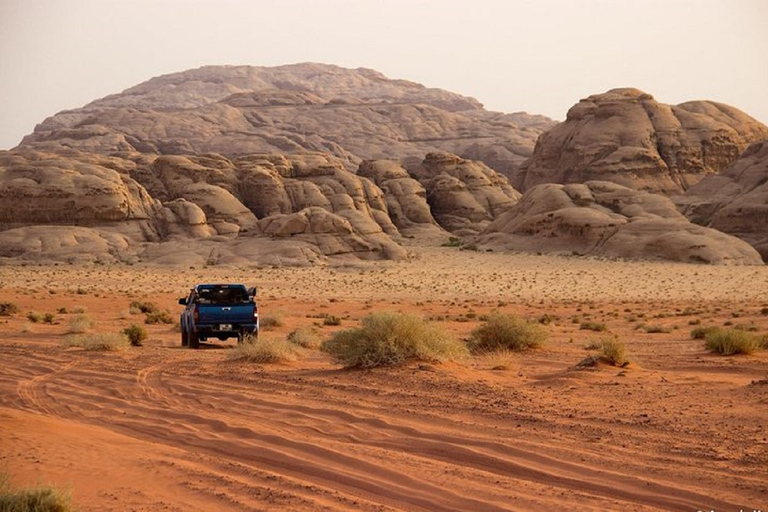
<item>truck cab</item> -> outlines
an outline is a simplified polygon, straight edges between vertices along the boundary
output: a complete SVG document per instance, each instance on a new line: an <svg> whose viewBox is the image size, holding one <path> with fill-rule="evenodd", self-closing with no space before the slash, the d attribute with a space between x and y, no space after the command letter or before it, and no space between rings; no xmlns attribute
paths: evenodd
<svg viewBox="0 0 768 512"><path fill-rule="evenodd" d="M241 284L198 284L191 289L188 296L178 300L179 304L185 306L180 317L181 339L182 346L198 349L200 342L213 338L223 341L232 338L237 338L241 343L247 335L257 336L259 328L258 312L255 287L250 289Z"/></svg>

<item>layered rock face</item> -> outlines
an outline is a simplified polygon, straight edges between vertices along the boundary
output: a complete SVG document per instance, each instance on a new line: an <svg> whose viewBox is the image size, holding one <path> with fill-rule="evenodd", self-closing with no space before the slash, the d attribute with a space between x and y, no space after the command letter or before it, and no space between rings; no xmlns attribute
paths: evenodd
<svg viewBox="0 0 768 512"><path fill-rule="evenodd" d="M687 191L686 195L674 198L679 207L691 221L738 237L748 242L759 251L764 260L768 262L768 141L751 146L736 162L720 173L709 176Z"/></svg>
<svg viewBox="0 0 768 512"><path fill-rule="evenodd" d="M224 261L262 262L261 254L269 254L270 260L303 264L330 256L351 256L367 259L404 259L408 253L391 237L400 235L389 217L382 191L369 179L356 176L328 155L310 154L297 156L253 155L232 161L219 155L150 158L136 154L132 160L70 151L67 155L17 151L0 153L0 231L0 257L31 257L110 261L116 260L135 261L141 258L147 241L174 252L181 245L198 259ZM264 242L247 244L243 240L254 237L267 238L278 244L264 250ZM169 259L156 246L149 251L155 259ZM246 252L258 245L259 253ZM190 239L207 243L190 244Z"/></svg>
<svg viewBox="0 0 768 512"><path fill-rule="evenodd" d="M409 173L422 184L426 191L428 204L436 221L445 229L460 236L474 235L483 230L490 222L517 202L520 195L509 183L508 179L480 162L466 160L452 154L442 153L430 153L420 163L410 162L405 164Z"/></svg>
<svg viewBox="0 0 768 512"><path fill-rule="evenodd" d="M210 66L156 78L117 94L93 102L82 108L63 112L46 119L20 145L54 152L64 147L105 154L132 152L171 155L215 153L230 157L256 153L324 152L333 155L353 171L363 159L398 159L410 156L421 158L430 151L446 151L485 161L501 172L510 172L531 155L537 136L555 123L541 115L488 113L475 99L401 80L391 80L372 70L360 69L355 70L320 64L300 64L273 68L242 66Z"/></svg>
<svg viewBox="0 0 768 512"><path fill-rule="evenodd" d="M542 135L536 145L533 156L513 175L512 184L522 192L542 183L581 183L592 180L611 181L628 187L671 195L682 193L706 176L727 167L753 142L768 139L768 127L730 106L709 101L693 101L674 106L659 103L651 96L636 89L615 89L606 93L594 95L582 100L570 109L566 120Z"/></svg>
<svg viewBox="0 0 768 512"><path fill-rule="evenodd" d="M748 243L718 231L693 224L678 212L671 200L663 196L635 190L609 182L593 181L582 184L546 184L537 186L526 192L517 204L489 225L475 241L482 248L536 252L556 252L630 259L658 259L674 261L719 264L762 264L760 256Z"/></svg>

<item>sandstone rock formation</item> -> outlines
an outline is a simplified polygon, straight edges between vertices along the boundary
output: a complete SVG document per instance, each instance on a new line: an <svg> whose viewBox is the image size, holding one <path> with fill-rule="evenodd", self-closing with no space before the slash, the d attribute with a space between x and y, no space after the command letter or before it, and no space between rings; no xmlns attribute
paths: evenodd
<svg viewBox="0 0 768 512"><path fill-rule="evenodd" d="M71 151L54 154L26 151L0 152L0 257L18 257L100 261L170 260L155 247L148 250L146 243L158 244L170 251L184 245L196 259L235 262L290 261L299 265L328 256L397 259L408 257L406 251L391 238L400 234L389 218L383 192L367 178L356 176L328 155L308 154L295 156L251 155L233 162L219 155L148 157L136 154L130 159ZM265 250L263 241L247 243L246 238L272 239L277 243ZM258 247L259 253L247 254L249 248Z"/></svg>
<svg viewBox="0 0 768 512"><path fill-rule="evenodd" d="M738 237L748 242L759 251L764 260L768 261L768 141L751 146L736 162L720 173L708 176L692 188L683 196L674 198L679 207L692 222L713 228Z"/></svg>
<svg viewBox="0 0 768 512"><path fill-rule="evenodd" d="M391 80L372 70L360 69L355 70L320 64L300 64L280 67L210 66L155 78L117 94L93 102L79 109L62 112L43 121L20 145L48 151L70 148L105 154L124 152L170 155L216 153L229 157L258 153L326 152L341 160L349 170L354 170L363 159L398 159L409 156L421 158L430 151L446 151L484 161L499 171L510 172L531 155L537 136L555 123L543 116L487 112L475 99L401 80Z"/></svg>
<svg viewBox="0 0 768 512"><path fill-rule="evenodd" d="M519 199L520 195L509 183L508 179L480 162L465 160L455 155L444 153L430 153L419 163L412 162L406 164L409 173L422 184L425 189L432 214L438 223L447 230L459 236L474 235L483 230L489 222L508 209Z"/></svg>
<svg viewBox="0 0 768 512"><path fill-rule="evenodd" d="M479 248L554 253L572 253L613 258L642 259L660 259L673 261L724 264L763 264L759 254L745 242L715 230L692 224L679 213L672 202L664 196L638 191L609 182L591 181L583 184L546 184L537 186L526 192L517 204L489 225L476 240Z"/></svg>
<svg viewBox="0 0 768 512"><path fill-rule="evenodd" d="M709 101L693 101L674 106L658 103L650 95L635 89L615 89L606 93L594 95L582 100L569 110L566 120L541 136L536 145L533 156L513 175L512 184L522 192L542 183L581 183L591 180L605 180L638 189L667 194L679 194L694 185L707 175L719 171L731 163L753 142L768 139L768 127L730 106Z"/></svg>

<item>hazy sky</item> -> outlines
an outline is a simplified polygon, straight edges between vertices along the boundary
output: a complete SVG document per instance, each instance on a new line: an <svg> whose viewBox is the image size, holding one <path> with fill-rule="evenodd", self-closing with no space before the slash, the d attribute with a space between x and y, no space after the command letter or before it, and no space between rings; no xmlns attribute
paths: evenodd
<svg viewBox="0 0 768 512"><path fill-rule="evenodd" d="M525 111L563 120L569 107L585 96L625 85L640 88L662 102L674 104L693 99L710 99L730 104L768 124L768 0L0 0L0 149L12 148L41 121L61 110L79 107L90 101L123 90L155 76L211 64L229 64L267 66L305 62L317 62L376 69L391 78L401 78L475 97L489 109L506 112Z"/></svg>

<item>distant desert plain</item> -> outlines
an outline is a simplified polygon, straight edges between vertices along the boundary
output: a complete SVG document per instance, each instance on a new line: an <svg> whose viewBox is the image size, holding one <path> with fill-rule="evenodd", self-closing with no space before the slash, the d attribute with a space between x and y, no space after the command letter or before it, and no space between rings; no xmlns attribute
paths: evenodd
<svg viewBox="0 0 768 512"><path fill-rule="evenodd" d="M408 260L340 263L290 268L263 267L33 264L0 266L0 303L16 304L17 312L0 318L0 462L18 486L48 485L67 490L79 511L323 511L680 510L749 511L768 509L768 350L728 357L711 353L690 332L697 326L739 326L759 334L768 332L768 268L764 266L718 266L460 250L454 247L412 246ZM539 322L549 336L544 346L533 350L470 356L448 364L417 361L394 367L346 370L317 348L302 349L294 361L267 364L233 360L237 342L205 342L199 351L181 348L177 301L197 282L238 282L257 286L260 315L278 325L262 329L259 341L286 337L293 329L315 325L322 339L359 324L360 319L376 311L411 312L437 323L463 341L493 312L510 313ZM93 320L87 333L116 332L145 319L130 303L147 301L169 311L174 323L148 325L143 346L116 351L90 351L66 344L76 314ZM596 347L607 337L624 342L630 363L620 368L596 359ZM338 316L341 325L325 325L323 319ZM29 312L49 317L33 324Z"/></svg>

